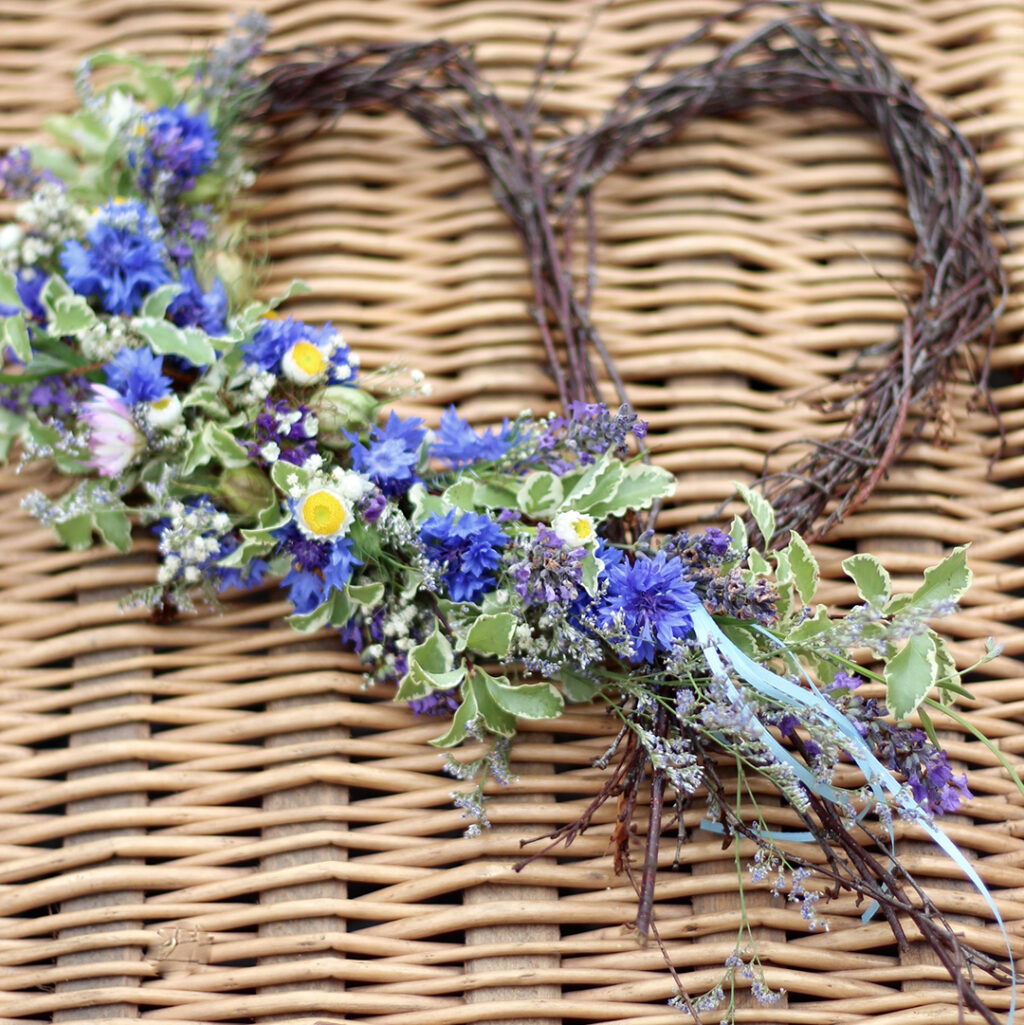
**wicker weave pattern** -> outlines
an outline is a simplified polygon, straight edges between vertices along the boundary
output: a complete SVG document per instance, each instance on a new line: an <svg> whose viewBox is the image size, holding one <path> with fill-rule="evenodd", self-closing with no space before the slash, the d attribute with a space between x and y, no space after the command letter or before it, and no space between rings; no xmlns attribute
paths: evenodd
<svg viewBox="0 0 1024 1025"><path fill-rule="evenodd" d="M167 627L116 609L119 594L153 579L152 547L141 543L131 559L63 551L17 508L24 491L59 481L4 471L0 488L0 1025L141 1018L168 1023L341 1020L389 1025L480 1025L487 1022L676 1025L662 954L628 935L635 895L605 857L613 807L572 847L513 872L520 839L550 831L586 807L612 726L595 708L574 709L552 732L526 733L515 754L520 780L492 799L493 831L466 840L440 754L426 743L440 730L362 688L357 663L328 639L296 644L273 591ZM680 475L663 526L692 526L731 494L730 479L752 479L775 446L840 430L800 400L807 389L829 387L854 353L890 337L903 312L898 292L915 288L903 196L881 149L862 127L833 113L757 112L738 122L701 121L674 147L642 155L603 185L596 319L651 430L657 460ZM459 152L432 150L400 115L362 113L296 150L256 185L268 256L268 292L301 275L314 287L294 313L334 321L370 368L401 359L426 371L434 392L405 408L434 422L450 401L480 421L550 407L554 394L531 319L524 261L478 170ZM1021 499L1024 394L1017 372L1024 346L1024 4L864 0L829 8L870 28L923 94L971 137L1015 251L1006 256L1012 291L995 360L1007 444L999 458L996 422L983 405L968 411L969 376L950 390L944 446L917 442L866 507L820 547L826 601L850 600L837 563L860 545L882 553L895 575L920 571L943 546L971 541L976 583L953 627L961 664L971 664L993 634L1006 649L977 682L971 719L1013 757L1024 752L1024 636L1014 626L1024 606L1024 503ZM861 908L842 898L824 908L831 931L808 933L797 909L753 892L748 907L771 985L788 989L788 1007L740 1007L739 1021L953 1025L958 1014L942 970L915 952L900 958L884 922L860 923ZM85 51L112 46L179 59L225 31L234 5L215 0L142 5L114 0L0 0L0 149L36 133L45 114L74 105L72 74ZM582 34L594 9L590 2L267 0L277 46L446 37L478 42L478 59L505 96L523 95L552 27L557 58ZM665 837L656 924L686 987L695 994L717 983L740 921L735 870L694 810L686 814L687 844ZM554 84L546 106L571 122L597 114L653 49L731 3L634 0L600 11L576 64ZM1018 955L1024 951L1024 803L989 752L957 733L948 748L966 767L977 798L949 830L996 894ZM999 957L1002 943L979 896L956 885L950 863L924 847L905 856L975 945ZM793 825L791 812L769 808L774 823ZM1009 993L991 990L991 1007L1007 1008Z"/></svg>

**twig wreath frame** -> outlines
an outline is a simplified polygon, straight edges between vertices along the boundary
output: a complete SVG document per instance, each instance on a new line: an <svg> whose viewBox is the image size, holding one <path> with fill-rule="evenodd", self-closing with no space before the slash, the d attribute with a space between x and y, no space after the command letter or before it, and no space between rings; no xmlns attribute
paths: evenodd
<svg viewBox="0 0 1024 1025"><path fill-rule="evenodd" d="M603 179L642 149L671 143L697 116L732 116L759 105L800 109L824 106L855 114L878 133L903 184L916 239L913 261L921 287L893 340L871 351L879 369L848 368L856 387L826 411L850 415L842 436L829 443L805 439L811 450L790 467L759 482L777 513L778 538L794 530L818 540L868 498L905 446L908 418L917 418L915 437L939 410L945 386L972 345L981 344L976 380L979 393L987 394L989 355L1008 287L991 234L999 230L972 148L958 128L929 107L864 32L814 4L782 2L785 13L723 49L717 58L656 80L671 55L710 36L722 22L739 20L761 1L724 15L665 48L626 86L596 126L541 143L536 138L544 82L556 69L545 59L538 68L533 91L524 106L511 108L487 85L468 47L437 41L276 55L256 119L266 132L259 149L271 162L300 137L356 108L381 107L404 111L438 144L464 146L487 172L497 201L518 233L527 258L536 302L533 310L562 406L599 399L601 369L623 402L626 389L591 317L598 231L593 198ZM835 888L878 902L901 947L907 942L898 915L913 920L957 984L964 1004L995 1023L968 979L973 968L1011 979L995 961L966 947L918 884L866 851L832 809L816 799L814 811L828 868L817 867ZM628 738L618 751L619 763L584 815L545 839L571 843L603 801L616 797L631 819L646 779L647 752ZM666 773L653 768L643 868L635 883L640 901L635 926L642 939L655 930L651 918ZM723 783L710 765L706 785L722 797L723 830L757 839L729 810ZM628 872L629 821L615 833L617 870ZM874 837L880 849L896 860L881 837ZM645 525L653 528L656 505Z"/></svg>
<svg viewBox="0 0 1024 1025"><path fill-rule="evenodd" d="M260 150L274 155L293 142L295 121L312 117L316 126L356 108L382 106L404 111L439 144L464 146L488 173L496 199L518 232L528 260L535 297L535 315L562 405L598 397L598 361L623 402L626 391L591 316L597 230L593 197L602 180L640 149L668 144L697 116L732 116L755 106L830 107L856 114L878 133L903 183L916 240L913 262L921 277L919 296L910 303L897 336L873 352L883 365L876 371L848 370L858 384L849 396L827 407L829 412L850 412L843 436L829 443L806 439L812 450L788 468L761 481L776 511L780 537L795 529L814 541L867 500L905 444L904 430L911 409L921 412L916 434L936 414L945 384L971 344L984 346L976 377L979 392L985 393L996 322L1008 288L991 234L1000 226L986 197L973 148L954 124L931 109L862 30L811 4L781 2L787 13L725 48L719 56L650 85L670 55L709 36L721 22L736 20L765 3L758 1L712 21L662 50L618 96L597 126L541 145L535 138L540 88L551 67L541 64L530 100L520 109L511 108L487 86L468 48L441 41L373 46L303 56L282 54L263 80L267 92L255 119L273 131ZM573 256L581 238L587 248L582 284Z"/></svg>

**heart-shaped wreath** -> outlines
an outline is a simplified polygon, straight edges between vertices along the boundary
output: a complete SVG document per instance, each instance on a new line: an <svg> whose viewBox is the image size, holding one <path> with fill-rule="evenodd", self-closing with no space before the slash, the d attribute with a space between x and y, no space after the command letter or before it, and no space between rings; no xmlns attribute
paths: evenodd
<svg viewBox="0 0 1024 1025"><path fill-rule="evenodd" d="M370 681L392 683L417 712L451 715L437 746L485 741L480 759L448 764L459 778L483 777L458 803L484 823L483 781L508 778L508 746L519 718L557 719L565 701L604 701L622 728L604 763L619 759L585 815L550 838L570 843L606 798L620 799L616 867L629 873L629 823L649 780L650 797L636 931L648 937L663 806L708 799L708 828L758 844L754 874L800 902L813 928L822 886L874 901L903 943L902 917L912 920L956 981L964 1004L997 1022L961 969L967 964L1012 981L1008 969L964 944L898 861L891 814L917 821L997 910L976 871L931 819L971 796L939 747L928 711L951 715L962 683L943 640L925 621L950 611L971 582L963 548L952 552L911 595L894 595L886 570L868 554L844 562L862 602L839 621L814 602L818 566L798 528L822 532L863 501L898 453L909 409L927 408L969 342L989 342L1004 283L988 232L994 225L970 148L953 126L930 111L861 31L812 7L797 5L707 63L653 81L669 53L713 31L713 23L662 53L621 95L596 127L538 142L539 94L513 109L487 86L467 50L440 41L277 56L260 78L249 71L265 30L250 18L240 35L180 79L135 58L94 58L129 70L129 79L98 92L83 73L81 112L50 124L62 148L12 152L0 160L0 185L21 204L0 234L0 311L5 352L0 429L25 459L47 458L77 483L58 501L34 494L27 506L74 548L101 538L125 551L138 524L155 530L161 556L157 584L136 597L162 618L189 607L192 593L258 586L267 574L284 578L297 630L335 629L363 655ZM755 531L737 517L730 531L654 536L655 509L675 488L671 475L641 459L644 434L589 314L597 228L591 198L601 179L642 147L664 143L697 114L729 114L759 103L836 106L860 114L883 138L906 186L923 287L878 370L861 378L847 432L765 483L767 496L741 486ZM358 373L357 361L336 331L282 316L221 275L237 249L228 202L251 182L249 160L271 161L300 134L367 104L403 109L438 143L464 145L485 169L526 250L542 334L564 413L477 430L449 409L436 430L385 408L394 384ZM804 833L779 833L730 809L714 756L721 753L774 785L807 827ZM766 1003L773 1000L757 961L738 953L726 975L746 974ZM715 1005L718 989L695 999L682 992L673 1001L697 1014ZM862 786L841 787L835 772L843 761L861 770ZM858 691L865 678L885 683L885 704ZM800 843L818 843L827 860L816 865L800 853ZM850 652L867 646L880 668L858 667ZM617 413L601 403L603 380L620 393ZM575 238L588 240L582 275L571 251Z"/></svg>

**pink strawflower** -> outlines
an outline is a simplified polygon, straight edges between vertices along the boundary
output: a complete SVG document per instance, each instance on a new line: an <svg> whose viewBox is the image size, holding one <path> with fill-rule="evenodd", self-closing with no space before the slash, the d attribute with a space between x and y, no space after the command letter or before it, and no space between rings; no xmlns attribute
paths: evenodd
<svg viewBox="0 0 1024 1025"><path fill-rule="evenodd" d="M146 440L133 421L130 407L118 392L106 385L92 384L94 397L83 406L82 416L89 429L88 443L92 454L88 464L104 476L115 477L125 470L132 461L145 450Z"/></svg>

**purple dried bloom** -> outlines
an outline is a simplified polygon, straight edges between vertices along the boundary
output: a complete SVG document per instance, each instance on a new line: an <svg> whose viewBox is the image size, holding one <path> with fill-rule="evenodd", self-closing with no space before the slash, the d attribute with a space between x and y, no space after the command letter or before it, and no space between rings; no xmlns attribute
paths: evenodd
<svg viewBox="0 0 1024 1025"><path fill-rule="evenodd" d="M387 499L380 491L376 491L366 499L364 504L361 509L361 513L365 522L370 523L375 523L383 512L387 505Z"/></svg>
<svg viewBox="0 0 1024 1025"><path fill-rule="evenodd" d="M584 547L570 548L551 528L540 526L534 539L523 539L518 546L509 570L516 582L516 590L528 605L574 602L579 595L582 584L582 563L587 553Z"/></svg>
<svg viewBox="0 0 1024 1025"><path fill-rule="evenodd" d="M409 700L408 704L416 716L424 715L429 716L448 716L458 710L460 702L457 692L453 690L446 690L442 691L434 691L422 698L414 698Z"/></svg>
<svg viewBox="0 0 1024 1025"><path fill-rule="evenodd" d="M192 115L182 103L173 108L165 106L143 117L142 123L145 133L145 146L139 160L139 186L144 193L149 194L160 184L170 195L179 194L193 188L197 178L209 168L217 157L220 143L205 111Z"/></svg>
<svg viewBox="0 0 1024 1025"><path fill-rule="evenodd" d="M545 426L536 443L543 465L557 474L563 474L577 465L588 465L607 452L612 451L620 458L626 458L630 452L627 438L631 434L638 440L646 435L646 426L628 404L623 404L613 417L604 403L587 403L575 401L569 404L567 417L553 417Z"/></svg>
<svg viewBox="0 0 1024 1025"><path fill-rule="evenodd" d="M312 425L313 421L311 410L303 404L293 407L285 400L274 400L268 397L265 401L265 409L249 423L254 439L245 443L249 456L265 469L278 459L300 466L311 456L318 452Z"/></svg>
<svg viewBox="0 0 1024 1025"><path fill-rule="evenodd" d="M53 182L57 180L48 172L41 172L33 168L31 151L23 147L17 147L10 150L0 158L0 194L12 200L20 200L29 198L38 185L44 180Z"/></svg>

